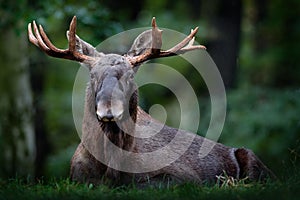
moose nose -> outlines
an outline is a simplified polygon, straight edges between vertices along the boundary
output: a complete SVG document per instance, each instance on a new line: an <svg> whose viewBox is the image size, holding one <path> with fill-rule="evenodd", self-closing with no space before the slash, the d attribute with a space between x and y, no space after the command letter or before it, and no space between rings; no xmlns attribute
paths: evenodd
<svg viewBox="0 0 300 200"><path fill-rule="evenodd" d="M99 120L105 122L110 122L114 121L119 120L122 118L123 114L121 113L115 113L114 116L111 112L111 111L106 112L104 113L98 110L97 109L96 113Z"/></svg>
<svg viewBox="0 0 300 200"><path fill-rule="evenodd" d="M96 114L97 114L97 118L101 121L105 122L114 121L114 117L111 113L110 111L106 112L104 112L100 110L97 109Z"/></svg>
<svg viewBox="0 0 300 200"><path fill-rule="evenodd" d="M102 101L100 100L97 104L96 109L96 113L97 117L100 121L107 122L115 121L120 120L122 119L124 111L124 107L122 101L118 100L112 101L108 103L106 101Z"/></svg>
<svg viewBox="0 0 300 200"><path fill-rule="evenodd" d="M108 114L99 119L105 122L114 121L115 121L114 118L115 117L111 114Z"/></svg>
<svg viewBox="0 0 300 200"><path fill-rule="evenodd" d="M117 115L115 116L109 113L110 114L101 115L97 110L97 113L96 113L99 120L105 122L114 122L112 121L120 120L122 118L122 114Z"/></svg>

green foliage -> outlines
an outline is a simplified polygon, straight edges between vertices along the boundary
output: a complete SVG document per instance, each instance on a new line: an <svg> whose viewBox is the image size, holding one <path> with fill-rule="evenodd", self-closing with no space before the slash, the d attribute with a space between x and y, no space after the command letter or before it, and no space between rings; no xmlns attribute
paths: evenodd
<svg viewBox="0 0 300 200"><path fill-rule="evenodd" d="M0 6L1 4L0 11L0 29L5 29L13 27L17 25L18 24L20 19L24 17L26 11L25 11L24 7L26 4L26 0L20 0L12 1L0 0Z"/></svg>
<svg viewBox="0 0 300 200"><path fill-rule="evenodd" d="M68 177L70 173L70 161L76 149L77 145L78 144L76 144L63 149L53 155L50 155L47 159L46 164L46 168L44 174L44 178L48 180L50 180L54 178L55 177L59 178Z"/></svg>
<svg viewBox="0 0 300 200"><path fill-rule="evenodd" d="M300 1L294 0L287 1L277 0L267 3L254 3L255 1L245 1L245 14L243 26L243 32L244 36L242 40L242 46L240 54L240 65L241 63L240 80L243 82L251 81L252 83L270 86L285 86L285 87L293 85L298 86L300 83L299 79L300 69L297 64L299 55L298 45L300 41L300 20L299 16L300 8Z"/></svg>
<svg viewBox="0 0 300 200"><path fill-rule="evenodd" d="M35 15L32 14L31 17L39 19L40 22L50 24L50 29L55 29L55 31L61 31L61 26L57 26L57 23L62 23L63 29L66 30L71 18L76 14L80 28L78 30L79 34L84 33L87 41L92 40L100 41L106 37L110 36L123 30L121 24L113 20L111 11L107 9L105 5L97 1L75 1L71 0L67 1L59 1L50 0L39 2L40 8L35 13Z"/></svg>
<svg viewBox="0 0 300 200"><path fill-rule="evenodd" d="M50 63L48 67L46 80L45 81L45 101L44 105L47 109L46 116L46 122L48 137L50 141L52 148L52 153L58 153L62 150L73 144L79 143L79 138L74 125L72 113L72 92L75 76L79 66L79 64L69 62L69 61L56 60L50 59ZM61 76L58 74L68 74L65 76Z"/></svg>

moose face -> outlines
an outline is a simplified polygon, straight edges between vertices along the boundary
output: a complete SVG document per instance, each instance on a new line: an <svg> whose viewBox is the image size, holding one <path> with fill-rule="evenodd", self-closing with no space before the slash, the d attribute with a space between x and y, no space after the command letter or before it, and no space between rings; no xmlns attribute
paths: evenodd
<svg viewBox="0 0 300 200"><path fill-rule="evenodd" d="M128 118L131 114L130 107L136 107L136 101L133 100L136 98L135 90L136 92L136 85L134 82L134 72L130 64L125 57L119 55L113 54L106 54L108 55L101 56L101 58L97 60L91 69L90 73L91 79L91 84L93 89L95 93L95 112L97 117L100 122L107 123L122 120Z"/></svg>

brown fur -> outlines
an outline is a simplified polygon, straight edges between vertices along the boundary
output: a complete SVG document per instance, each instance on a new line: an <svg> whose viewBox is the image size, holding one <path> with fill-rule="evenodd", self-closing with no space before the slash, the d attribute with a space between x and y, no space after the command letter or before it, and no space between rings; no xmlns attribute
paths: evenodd
<svg viewBox="0 0 300 200"><path fill-rule="evenodd" d="M189 182L204 183L212 183L216 181L216 176L224 173L235 178L243 178L248 176L250 180L255 181L266 179L268 177L273 177L272 172L249 150L242 148L238 149L224 146L224 145L217 143L208 155L203 158L199 158L198 154L202 143L206 139L199 136L196 136L187 151L174 162L167 166L159 170L147 173L137 174L133 174L124 172L120 172L117 179L109 177L108 178L116 184L125 184L134 182L137 184L153 183L150 180L161 181L165 180L165 175L169 176L174 181L177 183ZM106 168L89 153L85 148L83 143L81 143L75 153L72 159L71 169L71 178L75 180L94 183L101 183L103 177L107 177L107 170L110 168ZM182 130L178 130L167 126L164 126L161 132L150 138L143 139L136 138L133 144L132 142L134 152L151 152L161 148L170 142L174 138L176 134L194 134ZM138 131L147 131L147 126L149 129L154 128L162 125L154 119L138 107L137 118L137 124L143 127L143 129ZM90 161L85 165L78 165L78 160L82 160L81 159ZM87 176L82 168L90 169L90 174ZM180 145L185 145L182 143L175 144L174 149L181 148ZM143 161L135 161L142 167L143 167ZM116 162L122 162L122 159L119 158ZM99 144L99 148L103 148L101 144ZM84 151L85 155L81 152ZM104 134L100 132L99 134Z"/></svg>

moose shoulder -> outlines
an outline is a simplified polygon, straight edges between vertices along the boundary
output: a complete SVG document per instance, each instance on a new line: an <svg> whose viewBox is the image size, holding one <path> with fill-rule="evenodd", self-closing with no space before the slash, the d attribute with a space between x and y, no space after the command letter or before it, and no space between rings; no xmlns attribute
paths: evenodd
<svg viewBox="0 0 300 200"><path fill-rule="evenodd" d="M128 53L124 55L106 54L99 52L91 45L79 38L76 34L76 17L73 17L67 36L69 41L69 48L64 50L56 48L50 41L41 26L37 26L35 22L28 24L29 40L47 54L54 57L78 61L85 64L89 68L90 79L86 92L85 106L82 133L82 139L71 161L71 179L77 181L97 184L101 183L126 184L134 182L141 185L157 181L165 181L165 177L179 184L186 181L199 183L210 182L216 182L218 176L224 174L238 179L247 177L254 181L264 180L268 177L273 177L272 173L255 155L252 151L244 148L231 148L189 132L169 127L155 120L138 106L138 98L137 87L133 78L139 67L143 62L155 58L173 56L194 50L205 49L203 45L193 45L198 28L196 28L182 41L167 51L161 51L162 39L162 32L157 26L154 17L152 21L152 30L141 33L135 40ZM200 156L199 151L205 141L214 147L204 156ZM139 137L146 134L150 137ZM150 154L157 151L161 154Z"/></svg>

